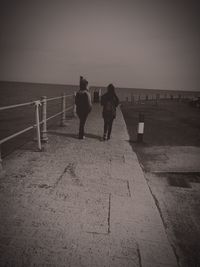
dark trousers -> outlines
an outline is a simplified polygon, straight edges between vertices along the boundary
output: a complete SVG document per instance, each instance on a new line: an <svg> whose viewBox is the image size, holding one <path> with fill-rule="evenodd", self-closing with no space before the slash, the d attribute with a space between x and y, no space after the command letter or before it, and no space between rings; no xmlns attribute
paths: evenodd
<svg viewBox="0 0 200 267"><path fill-rule="evenodd" d="M82 139L84 135L84 128L87 118L88 114L81 114L83 115L79 115L80 122L79 127L79 138Z"/></svg>
<svg viewBox="0 0 200 267"><path fill-rule="evenodd" d="M107 139L110 139L110 137L112 129L113 121L114 119L113 118L109 119L105 119L104 117L104 137L105 139L107 135Z"/></svg>

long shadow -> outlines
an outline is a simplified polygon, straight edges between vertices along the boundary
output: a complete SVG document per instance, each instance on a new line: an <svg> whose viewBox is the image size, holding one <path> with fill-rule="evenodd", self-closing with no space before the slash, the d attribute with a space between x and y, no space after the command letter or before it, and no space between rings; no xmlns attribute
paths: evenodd
<svg viewBox="0 0 200 267"><path fill-rule="evenodd" d="M52 131L48 131L48 134L60 136L69 137L76 139L77 139L77 134L69 133L64 133L58 132L54 131L56 132Z"/></svg>
<svg viewBox="0 0 200 267"><path fill-rule="evenodd" d="M50 131L47 133L54 135L62 136L67 137L72 137L70 138L78 139L78 135L77 134L69 133L64 133L58 132ZM101 136L96 135L88 133L84 135L86 136L85 137L89 138L94 139L100 140L101 138Z"/></svg>

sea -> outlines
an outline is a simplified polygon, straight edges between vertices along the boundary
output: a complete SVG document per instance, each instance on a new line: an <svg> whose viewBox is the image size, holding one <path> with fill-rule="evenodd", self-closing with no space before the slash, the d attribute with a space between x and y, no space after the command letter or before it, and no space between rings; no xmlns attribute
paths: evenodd
<svg viewBox="0 0 200 267"><path fill-rule="evenodd" d="M67 95L71 95L79 89L78 85L54 84L31 83L23 82L16 82L0 81L0 107L18 104L40 100L43 95L49 98L60 96L64 93ZM32 125L35 123L35 117L34 106L21 107L0 111L0 140ZM200 92L190 91L179 91L169 90L153 89L131 88L116 88L116 92L121 102L122 101L136 101L144 99L169 98L191 98L199 96ZM33 138L35 132L30 131L4 143L1 146L1 150L2 158L4 158L15 150L20 147ZM61 99L47 102L47 116L53 115L61 110ZM106 88L101 86L94 86L90 87L92 98L95 91L97 91L102 94L106 91ZM58 118L48 122L48 127L52 127L57 123L58 125ZM73 100L69 98L67 101L67 105L71 105Z"/></svg>

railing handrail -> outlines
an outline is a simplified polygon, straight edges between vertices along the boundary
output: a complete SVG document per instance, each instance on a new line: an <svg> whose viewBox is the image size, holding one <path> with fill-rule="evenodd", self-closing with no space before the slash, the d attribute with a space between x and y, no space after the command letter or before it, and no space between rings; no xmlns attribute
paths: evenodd
<svg viewBox="0 0 200 267"><path fill-rule="evenodd" d="M44 103L44 101L50 101L58 99L62 99L64 102L67 97L74 97L74 94L67 95L63 94L62 96L45 99L38 100L30 102L13 105L8 106L0 107L0 111L9 109L14 108L26 106L31 105L39 105ZM37 127L37 125L36 123L32 125L11 135L4 138L0 140L0 145L20 135ZM40 122L38 118L38 121L39 125L44 124L42 125L46 124L46 122L64 113L65 115L65 112L71 110L74 106L74 104L71 105L67 107L68 108L63 107L62 111L55 114L47 118L46 117L46 121L42 119ZM1 155L0 157L1 159Z"/></svg>
<svg viewBox="0 0 200 267"><path fill-rule="evenodd" d="M36 101L34 101L30 102L24 103L12 105L0 107L0 111L14 108L22 107L23 106L34 105L34 102Z"/></svg>
<svg viewBox="0 0 200 267"><path fill-rule="evenodd" d="M71 94L69 95L65 95L57 97L48 98L46 99L47 103L49 101L60 99L63 97L65 98L69 97L73 97L75 95Z"/></svg>
<svg viewBox="0 0 200 267"><path fill-rule="evenodd" d="M8 141L18 136L23 133L24 133L34 128L35 126L35 124L22 130L11 135L0 140L0 145L6 142L7 141Z"/></svg>
<svg viewBox="0 0 200 267"><path fill-rule="evenodd" d="M32 102L29 102L17 104L6 106L0 107L0 111L3 111L4 110L16 108L30 105L34 105L35 101L30 101ZM58 99L61 99L62 97L66 97L64 98L75 96L72 94L68 95L65 95L57 97L47 98L46 101L50 101Z"/></svg>
<svg viewBox="0 0 200 267"><path fill-rule="evenodd" d="M32 125L22 130L11 135L0 140L0 145L24 133L35 128L36 126L36 124ZM63 111L62 112L59 112L53 115L46 119L46 121L50 121L49 120L54 118L63 113ZM64 111L68 111L74 106L72 105L70 106L64 110ZM44 123L44 121L40 121L40 124Z"/></svg>
<svg viewBox="0 0 200 267"><path fill-rule="evenodd" d="M61 112L59 112L53 115L46 119L46 121L50 121L49 120L54 118L59 115L60 115L65 111L69 111L72 107L73 109L73 105L70 106L63 111ZM40 122L43 123L43 122L44 121Z"/></svg>

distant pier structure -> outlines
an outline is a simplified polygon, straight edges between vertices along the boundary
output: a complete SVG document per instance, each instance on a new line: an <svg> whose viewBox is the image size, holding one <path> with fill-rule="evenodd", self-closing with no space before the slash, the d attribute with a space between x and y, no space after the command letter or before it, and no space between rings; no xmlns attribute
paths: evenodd
<svg viewBox="0 0 200 267"><path fill-rule="evenodd" d="M170 101L187 101L195 98L200 97L200 92L196 91L171 90L152 89L130 88L120 88L116 86L116 92L121 102L133 103L137 104L138 103L144 104L146 102L151 102L158 103L165 100ZM103 95L106 91L106 87L104 86L90 86L90 91L93 97L95 91L97 92L100 91Z"/></svg>

